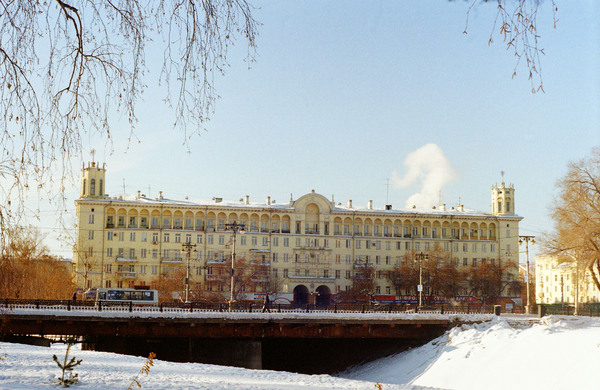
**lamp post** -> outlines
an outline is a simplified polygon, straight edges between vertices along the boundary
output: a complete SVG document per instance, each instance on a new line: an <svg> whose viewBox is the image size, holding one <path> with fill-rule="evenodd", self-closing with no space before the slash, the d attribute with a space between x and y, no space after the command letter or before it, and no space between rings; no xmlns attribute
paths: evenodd
<svg viewBox="0 0 600 390"><path fill-rule="evenodd" d="M225 224L225 230L229 230L232 231L233 237L233 244L231 258L231 272L230 295L229 306L228 308L230 312L232 309L232 305L234 301L234 289L235 277L234 277L236 250L236 236L237 232L244 233L245 225L243 224L238 224L235 220L231 223Z"/></svg>
<svg viewBox="0 0 600 390"><path fill-rule="evenodd" d="M526 282L527 300L525 308L526 313L529 314L531 309L530 302L530 271L529 258L528 245L530 241L533 246L535 243L535 239L534 241L535 236L519 236L519 245L521 245L524 241L526 245Z"/></svg>
<svg viewBox="0 0 600 390"><path fill-rule="evenodd" d="M417 253L415 256L416 260L418 260L419 264L419 283L418 287L419 297L419 307L422 307L422 293L423 289L422 276L422 260L428 260L428 254L424 254L422 251L421 253Z"/></svg>
<svg viewBox="0 0 600 390"><path fill-rule="evenodd" d="M186 242L186 243L182 244L182 248L181 253L185 253L187 262L186 270L185 287L185 303L189 303L190 287L189 283L190 275L190 258L191 253L196 254L197 252L195 248L197 245ZM193 252L192 250L193 247Z"/></svg>

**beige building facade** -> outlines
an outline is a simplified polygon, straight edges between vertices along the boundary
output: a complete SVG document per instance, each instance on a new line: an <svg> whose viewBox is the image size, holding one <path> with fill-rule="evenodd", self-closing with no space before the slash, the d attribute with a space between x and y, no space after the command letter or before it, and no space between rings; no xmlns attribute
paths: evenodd
<svg viewBox="0 0 600 390"><path fill-rule="evenodd" d="M574 305L576 300L580 303L596 303L600 302L600 292L593 283L588 271L584 270L580 265L579 269L571 259L558 257L541 256L536 258L535 262L536 280L536 303L541 304L549 304L562 303Z"/></svg>
<svg viewBox="0 0 600 390"><path fill-rule="evenodd" d="M78 222L78 233L74 256L77 285L84 288L105 287L129 287L149 284L161 275L187 265L187 254L181 252L185 244L196 245L191 264L191 289L226 292L229 288L228 276L216 273L232 254L232 232L225 227L234 222L245 225L245 234L236 234L236 258L249 260L267 267L270 277L280 280L280 294L288 296L290 301L298 301L301 295L314 292L333 294L350 289L354 270L360 265L367 264L375 268L376 294L399 295L386 275L418 252L428 253L435 247L448 253L458 267L477 266L488 259L507 266L504 278L509 281L518 279L518 244L520 216L515 214L514 186L503 183L491 187L492 211L488 213L440 205L429 210L400 210L388 205L377 209L371 200L362 208L349 201L342 204L313 191L285 202L276 202L268 197L262 202L251 202L248 195L236 201L225 201L219 198L206 201L170 200L160 194L153 199L139 192L135 195L110 196L104 193L106 182L106 167L93 161L82 168L80 199L75 200Z"/></svg>

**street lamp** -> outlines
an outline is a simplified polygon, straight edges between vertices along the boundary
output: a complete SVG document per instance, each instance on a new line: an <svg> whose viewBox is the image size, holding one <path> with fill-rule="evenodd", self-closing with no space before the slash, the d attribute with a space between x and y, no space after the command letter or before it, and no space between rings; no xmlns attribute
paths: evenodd
<svg viewBox="0 0 600 390"><path fill-rule="evenodd" d="M535 243L535 239L534 241L535 236L519 236L519 245L521 245L524 241L526 245L526 282L527 300L525 308L526 314L530 314L530 271L528 245L530 241L533 246Z"/></svg>
<svg viewBox="0 0 600 390"><path fill-rule="evenodd" d="M196 254L197 252L195 248L197 245L187 242L182 244L182 248L181 253L186 254L187 264L186 268L185 289L185 303L189 303L190 287L189 283L190 275L190 258L191 253ZM193 250L192 252L192 248L194 248Z"/></svg>
<svg viewBox="0 0 600 390"><path fill-rule="evenodd" d="M424 254L423 252L415 254L415 259L419 261L419 283L418 287L419 297L419 307L422 307L422 293L423 289L422 276L422 260L428 260L428 254Z"/></svg>
<svg viewBox="0 0 600 390"><path fill-rule="evenodd" d="M229 311L233 310L232 309L232 305L234 301L234 276L236 249L236 235L238 231L243 234L245 231L245 224L238 224L235 220L231 223L225 224L225 230L230 230L233 234L233 243L231 259L231 277L230 290Z"/></svg>

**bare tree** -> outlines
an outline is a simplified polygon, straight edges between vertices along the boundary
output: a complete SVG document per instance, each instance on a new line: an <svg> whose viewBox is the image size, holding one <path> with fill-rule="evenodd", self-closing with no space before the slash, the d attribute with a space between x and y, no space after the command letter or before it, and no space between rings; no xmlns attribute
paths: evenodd
<svg viewBox="0 0 600 390"><path fill-rule="evenodd" d="M469 0L471 3L467 15L466 25L463 33L467 34L471 10L480 3L495 3L497 8L496 16L492 28L488 42L489 46L493 43L495 34L500 35L507 48L507 52L514 54L515 62L512 77L516 77L519 66L523 63L527 70L532 92L544 91L541 67L541 56L545 54L544 49L539 46L540 37L537 26L537 20L539 9L543 2L539 0ZM553 27L555 28L558 21L556 14L558 10L555 0L548 1L552 7L553 17Z"/></svg>
<svg viewBox="0 0 600 390"><path fill-rule="evenodd" d="M0 114L2 121L0 128L0 188L3 199L18 199L15 203L0 202L0 226L12 221L17 222L23 211L23 197L30 189L52 189L61 198L70 175L69 158L81 154L83 138L96 133L110 144L113 131L112 117L125 115L130 122L130 140L135 137L136 106L146 86L146 48L152 40L163 49L162 66L158 80L164 88L166 101L173 109L173 126L183 130L184 140L200 130L212 111L217 94L214 88L214 75L225 72L229 47L238 39L244 40L248 48L246 60L253 61L258 26L252 15L252 8L246 0L179 0L171 1L149 0L74 0L22 1L0 0Z"/></svg>
<svg viewBox="0 0 600 390"><path fill-rule="evenodd" d="M70 299L75 289L71 272L71 263L63 261L49 254L47 249L41 243L42 238L36 229L16 228L6 232L9 243L0 257L0 297L5 298L38 299Z"/></svg>
<svg viewBox="0 0 600 390"><path fill-rule="evenodd" d="M595 286L600 290L600 147L595 147L588 157L569 164L567 173L557 184L560 194L552 210L552 214L555 224L554 232L548 235L542 242L546 255L562 255L572 259L590 274Z"/></svg>

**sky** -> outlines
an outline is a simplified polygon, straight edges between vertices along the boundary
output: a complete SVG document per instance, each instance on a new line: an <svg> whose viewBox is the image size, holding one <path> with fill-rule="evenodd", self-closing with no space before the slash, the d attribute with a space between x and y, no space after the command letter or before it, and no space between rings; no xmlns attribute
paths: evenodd
<svg viewBox="0 0 600 390"><path fill-rule="evenodd" d="M465 208L491 212L491 187L502 180L515 186L516 212L523 217L519 234L537 236L552 229L549 209L558 193L554 184L566 173L566 163L586 157L600 142L600 4L594 0L573 2L556 0L558 22L555 29L550 0L542 3L537 20L541 46L544 51L541 67L545 93L532 94L526 68L520 66L512 79L515 60L498 34L488 46L495 15L495 4L478 5L470 12L468 34L463 34L470 1L421 0L375 1L262 1L253 1L255 18L260 22L256 62L244 63L246 48L241 41L230 51L228 70L214 79L219 99L206 129L183 145L184 135L173 130L173 112L160 100L164 90L148 81L149 87L137 109L139 118L136 129L140 142L127 143L128 121L115 118L112 146L91 136L84 139L83 156L72 161L76 171L95 148L96 160L107 165L106 191L110 195L141 192L154 198L160 190L166 198L210 199L215 196L234 201L248 194L251 201L264 201L267 196L281 203L314 190L343 204L351 198L355 206L365 206L370 199L376 208L389 204L401 209L427 191L427 199L453 206L463 204ZM52 252L66 258L73 257L70 249L55 238L60 233L54 207L40 200L41 229ZM77 180L67 195L68 214L74 214L74 199L79 196ZM160 53L147 53L150 75L159 68ZM432 180L442 187L432 189ZM535 257L537 246L529 248Z"/></svg>

